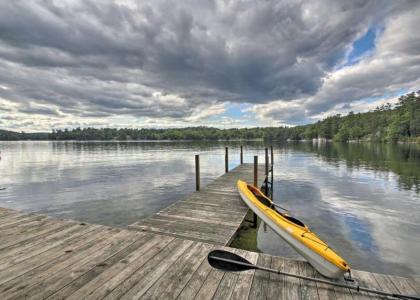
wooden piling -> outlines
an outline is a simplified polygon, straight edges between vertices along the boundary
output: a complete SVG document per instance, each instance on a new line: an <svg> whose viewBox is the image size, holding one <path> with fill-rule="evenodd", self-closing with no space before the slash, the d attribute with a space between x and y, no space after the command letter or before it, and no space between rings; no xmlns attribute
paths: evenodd
<svg viewBox="0 0 420 300"><path fill-rule="evenodd" d="M228 147L226 147L225 150L225 173L228 173L229 172L228 163Z"/></svg>
<svg viewBox="0 0 420 300"><path fill-rule="evenodd" d="M268 148L265 148L265 173L266 177L268 177L269 171L269 163Z"/></svg>
<svg viewBox="0 0 420 300"><path fill-rule="evenodd" d="M258 188L258 156L254 156L254 182L252 183L255 185L253 186Z"/></svg>
<svg viewBox="0 0 420 300"><path fill-rule="evenodd" d="M273 195L274 191L273 193L274 179L274 160L273 151L273 147L271 144L270 148L271 152L271 185L270 196L273 201L274 201Z"/></svg>
<svg viewBox="0 0 420 300"><path fill-rule="evenodd" d="M273 147L271 144L270 148L271 152L271 166L275 165L274 164L273 153Z"/></svg>
<svg viewBox="0 0 420 300"><path fill-rule="evenodd" d="M242 166L243 162L243 147L241 144L240 149L240 163Z"/></svg>
<svg viewBox="0 0 420 300"><path fill-rule="evenodd" d="M199 155L195 155L195 164L196 180L196 191L199 191L200 189L200 166Z"/></svg>
<svg viewBox="0 0 420 300"><path fill-rule="evenodd" d="M268 148L265 148L265 179L264 194L268 196L269 187L268 186L269 166L269 161Z"/></svg>
<svg viewBox="0 0 420 300"><path fill-rule="evenodd" d="M258 156L254 156L254 184L253 182L254 187L260 188L258 186ZM254 211L253 216L253 223L252 227L255 228L257 227L257 216Z"/></svg>

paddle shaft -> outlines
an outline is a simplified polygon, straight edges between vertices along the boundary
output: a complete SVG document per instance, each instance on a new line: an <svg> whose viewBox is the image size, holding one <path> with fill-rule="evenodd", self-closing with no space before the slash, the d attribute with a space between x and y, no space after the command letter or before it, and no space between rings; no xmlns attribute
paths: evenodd
<svg viewBox="0 0 420 300"><path fill-rule="evenodd" d="M235 264L245 266L251 269L256 269L278 274L296 278L313 281L315 282L322 283L339 287L346 288L358 291L361 291L373 293L383 296L389 296L397 298L415 299L420 300L420 297L402 295L400 294L389 293L371 289L366 288L358 286L351 286L330 281L311 277L308 277L300 275L284 272L277 270L255 265L224 258L211 256L211 258L217 260Z"/></svg>
<svg viewBox="0 0 420 300"><path fill-rule="evenodd" d="M274 203L275 202L272 202L272 206L273 204L274 206L279 208L287 212L289 212L289 210L284 208L279 205Z"/></svg>

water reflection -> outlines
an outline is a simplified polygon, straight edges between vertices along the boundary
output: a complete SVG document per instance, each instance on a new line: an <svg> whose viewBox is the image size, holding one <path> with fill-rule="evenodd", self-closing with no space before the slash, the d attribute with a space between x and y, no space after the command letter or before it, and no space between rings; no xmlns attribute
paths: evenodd
<svg viewBox="0 0 420 300"><path fill-rule="evenodd" d="M275 169L274 197L276 202L291 209L292 212L306 223L356 268L386 273L405 275L420 274L420 246L418 242L420 235L420 198L418 193L420 164L418 158L418 151L415 147L380 145L341 145L329 144L320 146L309 144L298 144L280 148L278 152L283 153L277 158ZM296 258L295 252L277 238L271 230L264 231L264 227L259 227L258 246L264 252ZM401 166L410 165L408 170L398 166L398 159ZM400 148L403 154L397 154ZM381 150L380 146L386 148Z"/></svg>
<svg viewBox="0 0 420 300"><path fill-rule="evenodd" d="M274 197L276 201L289 208L350 262L353 267L373 271L404 275L415 274L420 275L420 214L420 151L417 145L348 144L326 144L298 143L296 144L275 144L275 169ZM194 154L200 153L202 182L203 186L224 172L224 146L230 146L230 168L239 164L239 142L69 142L0 142L2 157L0 164L0 187L8 187L0 192L0 206L45 213L56 216L109 225L125 226L154 213L192 192L194 188ZM263 252L297 258L297 254L285 244L268 228L260 226L257 245ZM251 162L254 155L264 156L264 143L252 142L244 145L245 161Z"/></svg>

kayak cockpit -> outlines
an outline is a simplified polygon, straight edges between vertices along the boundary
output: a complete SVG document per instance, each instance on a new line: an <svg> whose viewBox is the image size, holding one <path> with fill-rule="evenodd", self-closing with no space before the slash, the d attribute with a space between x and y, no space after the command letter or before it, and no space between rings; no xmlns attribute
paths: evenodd
<svg viewBox="0 0 420 300"><path fill-rule="evenodd" d="M302 227L306 227L306 225L304 223L297 219L293 217L283 214L281 215L289 221L297 225Z"/></svg>
<svg viewBox="0 0 420 300"><path fill-rule="evenodd" d="M306 226L304 223L297 219L288 215L278 211L273 204L273 202L265 196L257 189L251 185L247 185L248 190L250 190L255 197L260 203L269 208L275 211L290 222L296 225L306 228Z"/></svg>

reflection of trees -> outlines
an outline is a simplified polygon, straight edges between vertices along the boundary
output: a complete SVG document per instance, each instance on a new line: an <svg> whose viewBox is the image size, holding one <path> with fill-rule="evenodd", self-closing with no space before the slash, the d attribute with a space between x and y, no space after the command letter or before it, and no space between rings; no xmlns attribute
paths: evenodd
<svg viewBox="0 0 420 300"><path fill-rule="evenodd" d="M261 141L231 141L229 142L225 141L221 142L215 141L126 141L61 141L52 142L52 148L57 151L67 151L88 152L94 150L96 151L101 150L101 151L136 150L151 151L165 149L176 151L192 151L196 152L203 151L208 151L216 149L220 149L226 146L236 150L242 145L246 148L259 149L263 149L265 144Z"/></svg>
<svg viewBox="0 0 420 300"><path fill-rule="evenodd" d="M356 168L363 167L380 171L391 171L399 175L398 182L400 188L405 189L414 189L418 194L420 191L420 146L415 144L391 144L369 143L300 143L295 143L292 147L298 150L317 153L323 159L331 163L336 164L340 162L344 162L348 168Z"/></svg>

